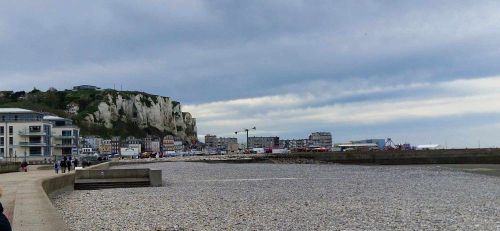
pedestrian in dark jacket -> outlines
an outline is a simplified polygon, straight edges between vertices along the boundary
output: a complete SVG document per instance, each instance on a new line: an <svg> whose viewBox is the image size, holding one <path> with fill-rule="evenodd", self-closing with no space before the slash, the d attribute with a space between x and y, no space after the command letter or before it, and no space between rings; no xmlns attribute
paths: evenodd
<svg viewBox="0 0 500 231"><path fill-rule="evenodd" d="M70 160L68 160L66 164L67 164L68 172L72 171L71 170L71 168L72 164Z"/></svg>
<svg viewBox="0 0 500 231"><path fill-rule="evenodd" d="M55 173L58 174L60 166L59 165L58 161L55 161L54 166Z"/></svg>
<svg viewBox="0 0 500 231"><path fill-rule="evenodd" d="M0 202L0 231L12 231L12 229L9 221L5 215L3 214L4 210L2 205ZM1 188L0 190L0 197L1 199L2 193Z"/></svg>
<svg viewBox="0 0 500 231"><path fill-rule="evenodd" d="M77 168L79 163L78 159L75 158L74 162L74 166L76 170L76 166Z"/></svg>
<svg viewBox="0 0 500 231"><path fill-rule="evenodd" d="M60 163L60 165L62 173L65 173L66 169L66 161L65 160L61 160Z"/></svg>
<svg viewBox="0 0 500 231"><path fill-rule="evenodd" d="M27 169L28 165L27 161L23 161L21 164L22 171L27 172Z"/></svg>

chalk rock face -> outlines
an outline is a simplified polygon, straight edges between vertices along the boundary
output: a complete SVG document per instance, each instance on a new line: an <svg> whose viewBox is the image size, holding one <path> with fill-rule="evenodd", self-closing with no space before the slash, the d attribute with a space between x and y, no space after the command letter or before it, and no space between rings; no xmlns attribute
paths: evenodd
<svg viewBox="0 0 500 231"><path fill-rule="evenodd" d="M99 103L96 111L86 116L85 119L89 124L101 124L108 128L113 128L113 123L117 121L130 122L137 124L139 128L155 128L162 132L173 134L187 141L197 140L196 118L192 118L191 113L182 112L180 103L173 101L168 97L157 96L142 94L119 94L107 94L102 102Z"/></svg>

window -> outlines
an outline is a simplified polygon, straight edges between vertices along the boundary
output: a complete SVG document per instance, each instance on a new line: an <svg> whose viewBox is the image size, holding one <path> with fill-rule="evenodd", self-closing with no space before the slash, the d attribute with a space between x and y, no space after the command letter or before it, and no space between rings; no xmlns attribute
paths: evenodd
<svg viewBox="0 0 500 231"><path fill-rule="evenodd" d="M16 114L14 117L15 122L16 121L18 120L18 116Z"/></svg>
<svg viewBox="0 0 500 231"><path fill-rule="evenodd" d="M9 135L12 135L13 133L13 126L9 126Z"/></svg>
<svg viewBox="0 0 500 231"><path fill-rule="evenodd" d="M5 138L4 137L0 137L0 146L4 146L5 144Z"/></svg>
<svg viewBox="0 0 500 231"><path fill-rule="evenodd" d="M72 136L72 131L70 130L63 130L62 132L62 136Z"/></svg>
<svg viewBox="0 0 500 231"><path fill-rule="evenodd" d="M42 153L42 148L40 147L31 147L30 146L29 151L30 156L40 156Z"/></svg>
<svg viewBox="0 0 500 231"><path fill-rule="evenodd" d="M41 126L30 126L29 129L30 132L41 132Z"/></svg>
<svg viewBox="0 0 500 231"><path fill-rule="evenodd" d="M41 143L41 137L30 137L29 140L30 143Z"/></svg>
<svg viewBox="0 0 500 231"><path fill-rule="evenodd" d="M4 132L4 127L2 126L0 126L0 135L3 135L5 131Z"/></svg>
<svg viewBox="0 0 500 231"><path fill-rule="evenodd" d="M65 145L72 145L72 139L62 139L62 144Z"/></svg>
<svg viewBox="0 0 500 231"><path fill-rule="evenodd" d="M0 156L5 156L5 149L4 148L0 148Z"/></svg>
<svg viewBox="0 0 500 231"><path fill-rule="evenodd" d="M13 137L9 137L9 145L13 145Z"/></svg>
<svg viewBox="0 0 500 231"><path fill-rule="evenodd" d="M72 154L72 149L70 148L62 148L62 150L61 150L63 155L68 155Z"/></svg>

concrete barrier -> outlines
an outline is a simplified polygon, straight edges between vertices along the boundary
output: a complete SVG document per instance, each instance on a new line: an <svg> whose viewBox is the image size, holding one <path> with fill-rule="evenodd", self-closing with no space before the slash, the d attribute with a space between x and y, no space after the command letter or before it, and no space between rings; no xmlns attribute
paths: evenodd
<svg viewBox="0 0 500 231"><path fill-rule="evenodd" d="M19 171L21 163L19 162L11 162L13 163L7 162L9 163L0 163L0 174L2 173L17 172Z"/></svg>
<svg viewBox="0 0 500 231"><path fill-rule="evenodd" d="M156 186L162 186L162 174L161 170L143 169L84 169L76 171L74 179L74 189L97 189L102 188L125 187L133 187Z"/></svg>

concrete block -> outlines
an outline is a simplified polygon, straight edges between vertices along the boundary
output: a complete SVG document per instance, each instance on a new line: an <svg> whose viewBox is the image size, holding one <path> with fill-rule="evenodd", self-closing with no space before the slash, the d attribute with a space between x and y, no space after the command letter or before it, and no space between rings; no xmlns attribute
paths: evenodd
<svg viewBox="0 0 500 231"><path fill-rule="evenodd" d="M155 170L149 169L149 173L150 185L154 187L158 187L162 186L162 171L160 170Z"/></svg>

